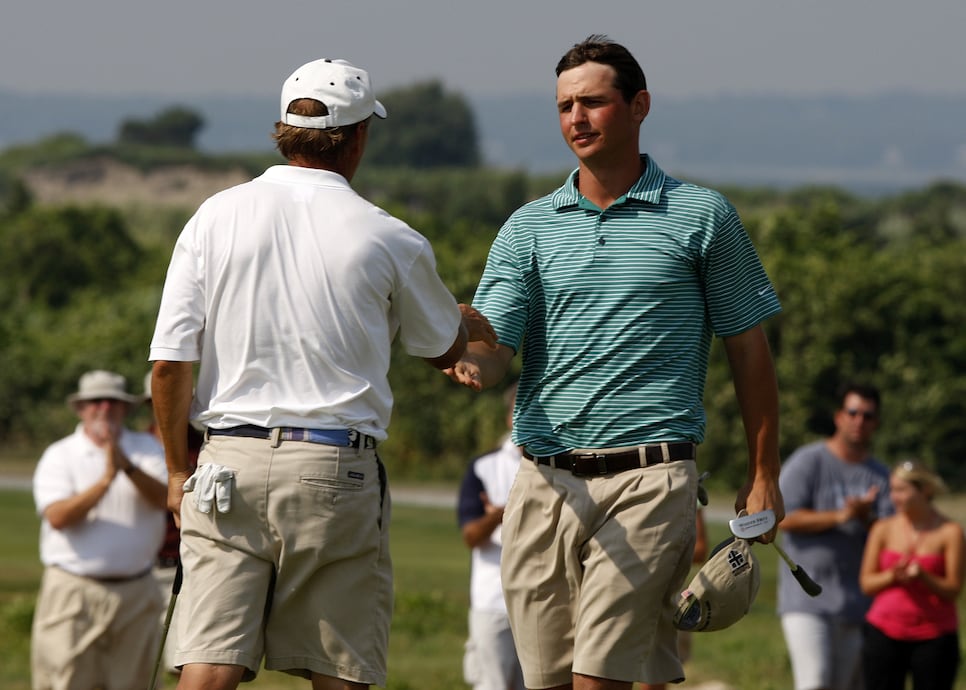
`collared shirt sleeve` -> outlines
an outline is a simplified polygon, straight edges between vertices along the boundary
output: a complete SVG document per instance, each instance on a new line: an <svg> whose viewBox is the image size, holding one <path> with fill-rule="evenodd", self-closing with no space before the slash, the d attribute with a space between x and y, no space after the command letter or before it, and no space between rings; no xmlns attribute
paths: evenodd
<svg viewBox="0 0 966 690"><path fill-rule="evenodd" d="M485 491L485 487L475 471L476 461L474 460L467 469L461 484L458 497L457 514L458 524L461 528L470 521L480 518L485 514L485 507L480 495Z"/></svg>
<svg viewBox="0 0 966 690"><path fill-rule="evenodd" d="M201 354L201 345L205 322L205 301L203 287L205 265L203 257L196 244L196 230L205 206L201 206L198 212L191 218L180 235L173 251L164 285L159 313L150 348L149 360L184 361L199 361Z"/></svg>
<svg viewBox="0 0 966 690"><path fill-rule="evenodd" d="M708 313L713 329L718 336L725 337L742 333L781 311L779 300L750 239L734 208L730 203L725 203L703 262L703 275Z"/></svg>
<svg viewBox="0 0 966 690"><path fill-rule="evenodd" d="M474 306L486 316L497 333L499 343L518 351L522 343L527 324L529 307L529 295L520 264L519 248L515 244L513 236L513 217L511 217L499 232L491 247L483 273L473 301Z"/></svg>
<svg viewBox="0 0 966 690"><path fill-rule="evenodd" d="M408 354L426 358L433 358L445 354L457 337L461 320L460 312L455 299L437 274L435 258L429 243L425 242L423 249L417 254L401 287L393 297L393 308L399 316L400 340Z"/></svg>
<svg viewBox="0 0 966 690"><path fill-rule="evenodd" d="M62 449L65 443L61 442L47 448L43 454L34 472L32 484L34 498L37 514L42 516L47 507L58 501L66 499L77 493L78 489L73 480L72 475L64 464L68 459Z"/></svg>

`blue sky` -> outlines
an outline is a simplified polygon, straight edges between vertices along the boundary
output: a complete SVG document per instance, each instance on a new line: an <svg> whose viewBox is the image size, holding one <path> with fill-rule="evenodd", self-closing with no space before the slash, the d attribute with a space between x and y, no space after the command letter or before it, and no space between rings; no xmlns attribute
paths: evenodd
<svg viewBox="0 0 966 690"><path fill-rule="evenodd" d="M654 97L683 97L720 93L868 94L912 89L937 94L966 94L966 3L961 0L797 0L742 0L597 2L565 0L492 0L470 3L459 0L385 0L381 2L327 0L276 2L244 0L87 0L83 2L34 0L7 4L0 17L0 88L20 91L188 95L208 93L275 96L284 78L299 64L320 57L344 57L370 70L377 90L433 78L469 96L544 90L553 97L553 66L567 47L591 33L605 33L628 46L643 64Z"/></svg>

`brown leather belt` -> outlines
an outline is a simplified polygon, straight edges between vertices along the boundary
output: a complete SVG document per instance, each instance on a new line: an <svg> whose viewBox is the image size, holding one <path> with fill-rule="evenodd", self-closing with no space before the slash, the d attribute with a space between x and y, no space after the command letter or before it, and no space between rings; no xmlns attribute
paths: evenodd
<svg viewBox="0 0 966 690"><path fill-rule="evenodd" d="M654 465L667 462L695 460L697 445L691 442L665 442L644 445L631 449L613 452L568 452L547 456L535 456L524 450L523 455L537 464L567 470L576 476L601 476Z"/></svg>

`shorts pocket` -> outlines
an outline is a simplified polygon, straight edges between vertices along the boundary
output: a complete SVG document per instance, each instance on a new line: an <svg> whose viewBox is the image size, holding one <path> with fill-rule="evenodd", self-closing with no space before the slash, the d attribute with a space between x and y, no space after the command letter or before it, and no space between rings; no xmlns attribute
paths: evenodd
<svg viewBox="0 0 966 690"><path fill-rule="evenodd" d="M338 474L333 475L321 474L304 474L300 475L300 483L305 487L317 489L321 491L329 490L336 491L361 491L365 486L364 474L353 473L349 472L342 476Z"/></svg>
<svg viewBox="0 0 966 690"><path fill-rule="evenodd" d="M301 500L307 503L308 510L317 515L326 515L336 504L359 500L367 488L377 482L375 465L357 461L347 461L340 459L328 459L319 463L301 467L299 473L299 489Z"/></svg>

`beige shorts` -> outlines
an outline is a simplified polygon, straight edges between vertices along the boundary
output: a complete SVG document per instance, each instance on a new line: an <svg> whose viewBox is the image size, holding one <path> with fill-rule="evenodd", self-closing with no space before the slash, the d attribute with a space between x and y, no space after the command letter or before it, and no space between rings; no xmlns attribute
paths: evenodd
<svg viewBox="0 0 966 690"><path fill-rule="evenodd" d="M672 622L673 604L690 569L695 533L697 474L694 461L678 461L601 477L574 477L569 471L540 466L525 460L521 465L504 513L502 577L514 637L528 688L544 688L571 683L573 673L622 681L673 682L685 676L676 651L677 632Z"/></svg>
<svg viewBox="0 0 966 690"><path fill-rule="evenodd" d="M201 453L198 464L216 463L236 471L229 512L199 512L189 492L182 502L181 556L185 576L179 601L176 664L205 663L245 665L245 679L253 679L264 656L265 667L307 677L314 673L366 684L385 685L389 627L392 605L392 572L389 550L390 501L382 467L374 450L360 450L285 440L275 449L269 440L229 437L210 437Z"/></svg>
<svg viewBox="0 0 966 690"><path fill-rule="evenodd" d="M48 568L44 571L33 622L31 646L31 669L33 690L50 690L56 688L102 688L106 690L127 690L144 687L149 683L160 637L159 612L163 605L157 584L150 574L128 581L108 584L77 576L56 568Z"/></svg>

